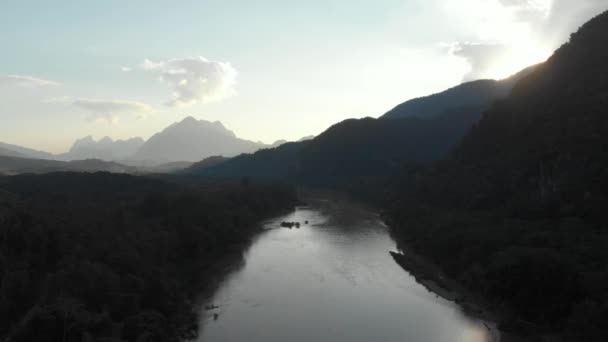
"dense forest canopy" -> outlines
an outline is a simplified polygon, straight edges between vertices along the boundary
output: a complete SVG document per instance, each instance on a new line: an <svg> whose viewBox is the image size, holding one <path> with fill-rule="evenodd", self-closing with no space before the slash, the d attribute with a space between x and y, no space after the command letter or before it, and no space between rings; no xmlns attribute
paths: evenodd
<svg viewBox="0 0 608 342"><path fill-rule="evenodd" d="M608 340L605 318L608 313L608 233L605 216L608 199L608 117L606 111L608 107L608 13L603 13L586 24L546 62L520 81L508 98L495 104L465 137L448 160L424 166L406 168L395 181L395 190L388 214L396 237L404 244L431 257L449 273L471 288L486 295L496 306L513 310L502 327L538 333L555 331L567 340Z"/></svg>
<svg viewBox="0 0 608 342"><path fill-rule="evenodd" d="M51 173L43 175L27 175L0 177L0 336L8 336L10 341L83 341L86 337L130 341L176 341L181 338L193 336L197 332L192 300L200 291L208 290L223 277L222 259L239 258L249 239L257 230L259 220L291 208L295 203L295 194L290 188L249 182L221 183L183 177L148 178L104 173Z"/></svg>
<svg viewBox="0 0 608 342"><path fill-rule="evenodd" d="M333 126L312 140L285 144L273 149L262 150L252 154L245 154L208 167L195 167L185 170L190 173L217 178L239 178L244 177L285 182L310 186L325 187L363 194L370 199L377 188L385 185L385 179L397 171L402 162L426 162L444 158L453 146L479 118L480 114L471 108L461 108L436 117L423 119L414 117L394 119L375 119L371 118L346 120Z"/></svg>
<svg viewBox="0 0 608 342"><path fill-rule="evenodd" d="M478 80L464 83L439 93L423 97L412 99L400 104L383 115L382 118L389 119L413 117L422 118L431 118L448 113L452 111L467 108L472 112L479 115L490 107L495 101L504 99L509 95L514 85L534 70L537 66L531 66L519 72L512 76L502 80Z"/></svg>

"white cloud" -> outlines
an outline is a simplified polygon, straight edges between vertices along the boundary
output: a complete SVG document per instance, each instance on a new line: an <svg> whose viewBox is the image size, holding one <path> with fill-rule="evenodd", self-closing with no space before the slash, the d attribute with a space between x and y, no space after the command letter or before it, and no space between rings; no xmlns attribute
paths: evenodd
<svg viewBox="0 0 608 342"><path fill-rule="evenodd" d="M191 106L197 103L204 103L222 100L234 94L234 88L238 73L229 62L222 62L210 61L203 57L198 56L155 62L147 59L138 67L148 72L154 72L159 73L161 81L169 86L172 92L172 99L166 103L168 106L175 107Z"/></svg>
<svg viewBox="0 0 608 342"><path fill-rule="evenodd" d="M52 81L37 78L29 76L11 75L7 75L5 76L0 76L0 86L14 86L32 88L46 86L56 86L60 85L59 83Z"/></svg>
<svg viewBox="0 0 608 342"><path fill-rule="evenodd" d="M495 68L495 63L501 56L505 54L506 47L504 45L496 44L466 43L455 43L452 48L452 53L456 56L464 58L469 64L471 68L469 72L463 76L463 82L466 82L483 78Z"/></svg>
<svg viewBox="0 0 608 342"><path fill-rule="evenodd" d="M551 10L552 2L551 0L499 0L500 4L507 8L509 10L513 11L517 18L524 21L531 21L536 20L540 18L546 18Z"/></svg>
<svg viewBox="0 0 608 342"><path fill-rule="evenodd" d="M501 78L509 76L530 65L544 61L560 45L568 40L569 34L576 31L578 27L595 15L608 8L605 0L447 0L452 12L460 13L462 18L474 27L476 37L472 37L467 41L459 41L453 44L450 53L465 60L470 65L470 71L464 75L463 81L484 78Z"/></svg>
<svg viewBox="0 0 608 342"><path fill-rule="evenodd" d="M153 107L147 104L141 102L113 100L97 99L72 99L74 100L67 100L74 106L89 112L90 115L88 119L92 122L103 122L113 124L118 124L122 116L129 115L133 115L139 118L144 118L146 114L154 111Z"/></svg>
<svg viewBox="0 0 608 342"><path fill-rule="evenodd" d="M540 33L545 40L547 40L557 47L566 41L571 33L575 32L580 26L593 17L600 14L604 11L608 10L608 2L605 0L553 0L550 12L546 19L539 28Z"/></svg>
<svg viewBox="0 0 608 342"><path fill-rule="evenodd" d="M143 69L149 71L157 70L161 70L163 68L164 64L164 62L160 62L156 63L149 60L150 59L145 59L139 66Z"/></svg>

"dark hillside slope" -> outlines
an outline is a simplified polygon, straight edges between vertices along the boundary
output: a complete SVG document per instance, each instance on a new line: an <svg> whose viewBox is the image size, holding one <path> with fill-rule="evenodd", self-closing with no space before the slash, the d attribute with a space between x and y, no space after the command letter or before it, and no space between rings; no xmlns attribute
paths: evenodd
<svg viewBox="0 0 608 342"><path fill-rule="evenodd" d="M475 109L479 115L490 107L494 101L506 98L515 84L534 70L537 66L531 66L508 78L501 80L480 80L464 83L439 93L410 100L399 105L382 116L383 119L405 118L409 117L430 118L438 116L454 110L461 110L464 108Z"/></svg>
<svg viewBox="0 0 608 342"><path fill-rule="evenodd" d="M300 161L301 165L299 179L304 182L322 185L339 185L343 182L357 181L369 177L384 177L388 175L403 162L428 162L444 158L450 150L476 121L477 117L473 110L463 109L462 111L454 112L431 119L410 118L389 120L373 119L348 120L333 126L310 142L300 153Z"/></svg>
<svg viewBox="0 0 608 342"><path fill-rule="evenodd" d="M220 156L211 156L200 161L192 164L187 167L182 169L181 172L193 173L206 168L218 166L231 158Z"/></svg>
<svg viewBox="0 0 608 342"><path fill-rule="evenodd" d="M25 158L25 155L21 153L5 148L1 146L0 147L0 156L11 157Z"/></svg>
<svg viewBox="0 0 608 342"><path fill-rule="evenodd" d="M272 180L290 182L297 178L299 170L299 153L310 141L300 142L286 143L274 148L260 150L252 154L243 154L215 165L207 167L201 167L197 164L185 171L195 174L208 176L226 178L237 178L250 177L255 179ZM204 159L201 163L205 163Z"/></svg>
<svg viewBox="0 0 608 342"><path fill-rule="evenodd" d="M113 162L109 162L96 159L78 160L67 162L55 160L22 158L7 156L0 156L0 172L7 174L36 173L45 173L62 171L85 172L93 172L104 171L118 173L133 173L137 171L135 168Z"/></svg>
<svg viewBox="0 0 608 342"><path fill-rule="evenodd" d="M450 159L431 166L407 169L393 185L395 197L387 214L397 239L434 260L448 273L470 288L484 295L508 314L501 327L533 335L558 334L566 341L608 341L606 321L608 310L608 226L604 211L608 206L608 27L608 11L589 21L544 64L517 84L508 98L494 105L457 148Z"/></svg>
<svg viewBox="0 0 608 342"><path fill-rule="evenodd" d="M373 196L382 196L384 180L404 163L435 161L446 157L451 149L479 119L483 111L489 108L493 101L506 97L516 81L522 79L535 69L534 65L507 79L499 81L483 80L466 83L437 94L403 103L379 119L349 119L334 125L312 140L287 144L273 149L262 150L252 154L244 154L223 162L219 165L208 165L204 163L186 170L191 173L215 177L271 179L309 185L337 188L350 191L365 192L365 198L371 192L378 192Z"/></svg>
<svg viewBox="0 0 608 342"><path fill-rule="evenodd" d="M312 140L285 144L273 149L262 150L252 154L241 155L214 166L199 169L191 168L193 173L209 176L232 178L250 177L256 179L272 179L287 182L352 190L362 186L376 186L377 182L389 175L403 162L427 162L443 158L477 120L477 116L474 111L465 109L431 119L412 118L388 120L367 118L347 120L333 126Z"/></svg>
<svg viewBox="0 0 608 342"><path fill-rule="evenodd" d="M608 164L608 82L608 15L604 14L594 19L572 35L571 41L560 48L549 61L515 87L512 96L489 111L458 148L455 158L459 163L466 165L484 165L483 173L492 172L496 183L503 184L502 189L509 196L522 196L524 190L526 198L532 201L553 201L578 199L608 192L605 168Z"/></svg>

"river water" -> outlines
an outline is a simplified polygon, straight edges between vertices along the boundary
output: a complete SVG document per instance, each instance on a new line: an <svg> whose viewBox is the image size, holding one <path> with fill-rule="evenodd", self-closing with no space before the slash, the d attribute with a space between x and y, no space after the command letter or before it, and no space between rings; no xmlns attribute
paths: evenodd
<svg viewBox="0 0 608 342"><path fill-rule="evenodd" d="M264 224L265 230L257 236L245 255L245 264L227 278L207 304L219 307L212 309L201 308L201 321L198 341L291 342L328 341L337 342L403 341L412 342L484 342L492 340L483 322L467 317L458 306L431 293L395 262L389 253L396 245L389 235L387 228L374 212L358 207L354 208L345 202L324 200L312 207L300 207L290 214L269 221ZM279 228L281 221L297 221L303 223L300 229Z"/></svg>

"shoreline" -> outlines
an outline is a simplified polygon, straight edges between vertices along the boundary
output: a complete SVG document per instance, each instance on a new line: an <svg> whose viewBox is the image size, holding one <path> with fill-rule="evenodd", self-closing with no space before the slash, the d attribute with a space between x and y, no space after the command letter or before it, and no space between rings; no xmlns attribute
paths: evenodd
<svg viewBox="0 0 608 342"><path fill-rule="evenodd" d="M389 252L397 264L406 272L412 275L417 282L436 295L457 305L468 317L477 320L485 326L489 335L489 342L522 342L523 340L502 331L498 328L499 322L504 315L489 308L490 304L478 295L466 289L456 281L448 277L440 270L439 266L433 263L425 257L408 249L401 243L395 241L397 252L391 251ZM354 211L359 212L366 212L375 216L383 223L390 232L391 224L381 216L381 209L354 199L348 195L340 192L314 189L300 189L297 196L304 202L319 206L332 205L344 206L340 210L346 213ZM329 199L330 203L324 202Z"/></svg>
<svg viewBox="0 0 608 342"><path fill-rule="evenodd" d="M390 251L389 252L397 264L405 271L413 276L415 280L430 292L442 298L455 304L468 316L481 322L485 327L489 334L489 342L515 342L516 340L511 339L498 328L499 315L492 311L486 308L486 304L481 300L465 289L453 280L447 277L440 271L438 267L420 255L412 252L407 253Z"/></svg>

